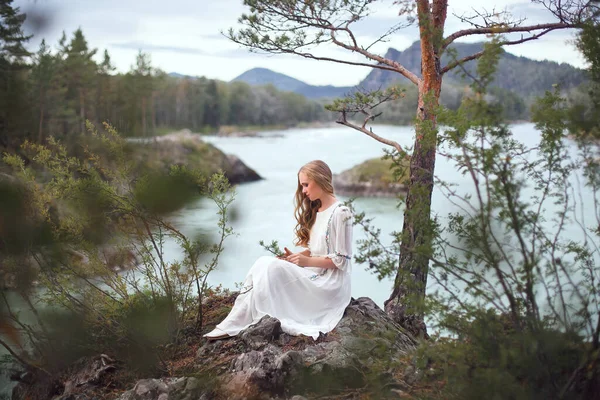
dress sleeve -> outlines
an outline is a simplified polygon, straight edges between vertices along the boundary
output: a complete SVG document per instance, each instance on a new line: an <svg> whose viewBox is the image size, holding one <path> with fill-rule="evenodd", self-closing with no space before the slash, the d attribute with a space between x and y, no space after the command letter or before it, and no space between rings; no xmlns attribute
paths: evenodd
<svg viewBox="0 0 600 400"><path fill-rule="evenodd" d="M351 262L352 254L352 242L353 238L352 231L353 227L352 214L348 207L342 206L335 210L329 223L327 237L328 253L326 257L331 259L338 269L342 270L346 270Z"/></svg>

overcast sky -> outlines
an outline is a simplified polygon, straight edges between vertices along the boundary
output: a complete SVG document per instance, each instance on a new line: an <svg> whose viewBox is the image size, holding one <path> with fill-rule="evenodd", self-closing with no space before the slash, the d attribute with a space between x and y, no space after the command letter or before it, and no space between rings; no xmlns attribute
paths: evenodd
<svg viewBox="0 0 600 400"><path fill-rule="evenodd" d="M73 31L81 27L90 47L97 48L100 55L106 48L119 72L129 71L139 49L150 53L153 66L165 71L229 81L245 71L255 67L265 67L315 85L327 85L348 86L356 84L370 72L368 67L347 66L286 55L267 55L253 54L222 36L220 32L236 26L238 17L247 10L240 0L15 0L13 4L32 17L26 28L27 32L36 34L30 43L30 50L35 51L43 37L54 48L64 30L70 38ZM527 18L526 24L552 21L552 16L545 10L527 0L489 0L483 1L451 0L446 32L450 33L465 27L453 14L459 15L482 9L480 5L486 3L486 9L508 10L516 17ZM507 48L511 53L539 60L547 59L583 67L583 60L572 44L573 32L559 31L549 34L538 40ZM398 21L398 7L390 0L377 3L370 17L356 26L357 42L366 46ZM390 47L402 50L418 39L416 28L411 27L395 33L388 42L375 45L371 50L382 55ZM331 55L364 62L358 55L349 55L341 50L331 49L319 49ZM482 40L483 36L474 36L469 41ZM40 26L38 22L41 15L46 23Z"/></svg>

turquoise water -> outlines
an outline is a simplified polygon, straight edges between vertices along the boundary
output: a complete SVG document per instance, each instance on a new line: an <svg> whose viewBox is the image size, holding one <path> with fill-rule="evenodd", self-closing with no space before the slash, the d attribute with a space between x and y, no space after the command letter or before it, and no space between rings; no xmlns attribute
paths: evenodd
<svg viewBox="0 0 600 400"><path fill-rule="evenodd" d="M236 282L241 282L255 259L268 253L258 245L258 240L278 240L281 246L291 246L295 221L293 217L293 198L297 183L296 176L298 169L307 162L314 159L320 159L328 163L335 175L368 159L383 156L384 145L361 133L345 127L333 128L277 131L266 133L264 137L229 138L225 137L209 137L205 139L225 152L237 155L249 166L254 169L265 179L261 181L238 186L235 205L238 218L232 225L239 236L229 238L219 268L210 276L210 282L233 288ZM402 227L402 210L397 208L398 201L394 199L361 198L355 201L356 210L364 212L373 219L374 225L382 230L382 237L390 241L389 233ZM354 264L352 273L353 297L368 296L381 306L391 292L392 280L380 281L362 265ZM207 212L208 203L203 200L189 205L172 215L173 223L188 234L200 233L215 223L216 217ZM436 161L436 177L440 180L457 184L460 192L472 192L473 184L469 177L458 172L453 162L439 155ZM411 127L378 126L373 129L377 134L396 141L404 146L411 146L415 137ZM536 146L541 136L532 124L519 124L512 127L515 137L528 146ZM450 212L457 210L436 186L432 200L432 212L442 219ZM363 237L360 227L354 227L355 241ZM171 246L167 252L176 258L177 249ZM533 195L533 188L525 189L524 196Z"/></svg>
<svg viewBox="0 0 600 400"><path fill-rule="evenodd" d="M298 169L309 160L320 159L328 163L334 173L339 173L370 158L383 156L384 145L361 133L345 127L317 129L295 129L269 132L260 137L231 138L223 137L204 137L225 152L236 155L263 177L261 181L240 185L236 189L235 213L238 217L231 223L238 236L228 238L218 269L212 273L209 280L210 284L235 289L235 284L242 281L248 269L257 258L268 253L258 244L259 240L278 240L281 246L292 248L293 230L295 223L293 216L293 198L297 183L296 176ZM176 227L186 234L191 235L214 232L217 219L216 210L206 198L189 204L168 217ZM390 241L389 233L402 228L402 210L397 208L398 201L390 198L380 199L363 198L355 200L355 208L373 219L373 224L382 231L382 237ZM391 292L392 280L380 281L362 265L354 264L352 274L352 293L354 297L368 296L381 306ZM459 173L453 163L440 155L436 162L436 175L439 179L457 184L460 191L470 192L473 186L469 178ZM404 146L411 146L415 137L411 127L377 126L373 130L381 136L395 140ZM512 127L515 138L532 147L538 143L540 136L532 124L519 124ZM433 212L442 218L456 209L436 186L431 203ZM174 243L166 242L167 259L177 259L182 254ZM583 221L596 221L594 209L583 209ZM363 237L360 227L354 227L355 241ZM566 227L576 236L580 227ZM592 195L582 187L582 199ZM0 378L0 389L7 383ZM533 194L530 188L530 193L524 192L525 196Z"/></svg>

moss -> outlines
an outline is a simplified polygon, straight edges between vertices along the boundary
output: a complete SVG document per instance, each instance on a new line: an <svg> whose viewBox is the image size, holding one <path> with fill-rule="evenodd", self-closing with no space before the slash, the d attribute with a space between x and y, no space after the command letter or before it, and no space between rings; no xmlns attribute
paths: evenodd
<svg viewBox="0 0 600 400"><path fill-rule="evenodd" d="M370 159L346 171L353 181L380 183L385 185L396 182L402 182L408 178L409 174L409 160L405 159L402 166L402 170L400 175L397 179L394 175L394 166L392 160L388 159L374 158L375 159Z"/></svg>

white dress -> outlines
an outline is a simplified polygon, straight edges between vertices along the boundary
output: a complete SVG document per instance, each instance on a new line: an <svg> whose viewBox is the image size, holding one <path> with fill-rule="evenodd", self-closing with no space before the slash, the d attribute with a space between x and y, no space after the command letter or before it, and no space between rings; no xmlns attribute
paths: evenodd
<svg viewBox="0 0 600 400"><path fill-rule="evenodd" d="M350 210L340 202L336 202L327 209L317 213L316 220L311 230L309 246L312 256L320 256L330 258L337 268L327 269L312 267L301 267L287 261L265 256L258 259L248 272L241 290L230 313L216 328L233 336L267 315L278 319L284 332L293 335L304 335L318 338L320 332L326 333L333 330L342 317L351 297L352 216Z"/></svg>

